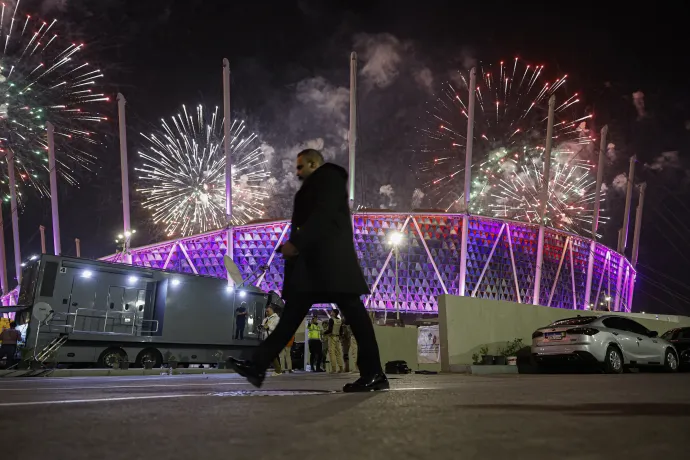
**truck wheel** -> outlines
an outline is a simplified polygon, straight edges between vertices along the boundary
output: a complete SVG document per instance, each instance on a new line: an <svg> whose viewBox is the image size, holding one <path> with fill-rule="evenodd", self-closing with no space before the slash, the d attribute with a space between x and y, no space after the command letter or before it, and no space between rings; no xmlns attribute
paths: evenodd
<svg viewBox="0 0 690 460"><path fill-rule="evenodd" d="M102 352L98 360L98 367L105 368L112 368L117 359L124 360L127 356L123 349L117 348L109 348Z"/></svg>
<svg viewBox="0 0 690 460"><path fill-rule="evenodd" d="M153 348L147 348L139 353L136 359L136 367L144 367L144 362L148 360L153 361L153 368L160 368L162 365L162 357L160 353L157 349Z"/></svg>

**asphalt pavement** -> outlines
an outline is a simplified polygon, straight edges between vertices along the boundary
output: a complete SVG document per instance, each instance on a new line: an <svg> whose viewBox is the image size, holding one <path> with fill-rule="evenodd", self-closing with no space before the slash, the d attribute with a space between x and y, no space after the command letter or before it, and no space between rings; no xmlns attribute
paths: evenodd
<svg viewBox="0 0 690 460"><path fill-rule="evenodd" d="M0 429L4 454L13 459L185 459L384 459L523 459L546 458L573 459L613 459L687 458L690 429L690 374L653 374L613 375L504 375L500 376L426 375L391 376L392 391L374 394L343 394L338 391L353 375L295 374L269 377L262 391L256 391L235 374L178 376L0 379Z"/></svg>

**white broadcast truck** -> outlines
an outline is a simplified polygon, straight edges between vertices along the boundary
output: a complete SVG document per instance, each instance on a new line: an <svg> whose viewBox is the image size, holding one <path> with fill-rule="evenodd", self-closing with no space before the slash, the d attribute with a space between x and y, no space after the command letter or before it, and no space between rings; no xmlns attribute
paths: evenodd
<svg viewBox="0 0 690 460"><path fill-rule="evenodd" d="M136 367L148 362L155 368L173 361L183 367L193 364L211 364L225 361L228 356L235 356L260 342L260 327L268 303L283 305L276 293L267 293L253 286L244 286L235 265L226 257L233 278L239 282L233 287L222 279L98 261L59 256L44 255L24 268L17 305L0 307L0 313L14 313L15 320L24 336L23 360L38 362L55 362L77 366L96 364L100 367L112 367L115 362L127 361ZM235 340L236 310L243 303L247 313L243 340Z"/></svg>

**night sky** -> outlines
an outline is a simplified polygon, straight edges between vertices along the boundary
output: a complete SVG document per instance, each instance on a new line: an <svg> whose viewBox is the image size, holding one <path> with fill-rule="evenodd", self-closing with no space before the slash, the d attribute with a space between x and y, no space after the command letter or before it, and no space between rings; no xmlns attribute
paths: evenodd
<svg viewBox="0 0 690 460"><path fill-rule="evenodd" d="M384 81L360 82L360 145L358 163L358 201L370 206L379 206L379 187L389 183L398 194L396 211L410 210L420 141L417 126L433 94L413 77L422 68L430 70L434 86L446 80L451 71L462 70L476 60L492 62L517 56L569 75L569 92L581 92L595 114L595 130L608 123L617 154L606 170L607 184L627 169L629 156L638 154L640 181L647 181L648 189L634 310L690 314L690 283L685 275L690 268L688 166L690 116L685 53L683 12L666 8L664 12L590 8L585 4L550 3L548 10L479 2L471 8L469 2L331 1L91 0L22 1L23 9L49 19L58 18L62 33L87 43L89 59L106 71L105 91L113 96L119 91L126 95L133 227L139 230L132 245L137 246L161 240L160 228L153 227L139 205L134 168L141 164L136 153L142 141L139 133L153 130L161 117L169 117L183 104L222 105L222 57L231 61L233 113L244 117L265 143L274 149L272 168L278 179L285 177L281 159L291 159L296 148L321 138L325 152L337 163L346 164L343 130L348 128L341 90L348 87L350 51L358 51L362 67L378 48L397 55ZM104 127L98 174L82 174L80 188L59 187L63 253L75 254L73 238L82 239L82 256L96 258L115 252L114 238L121 228L120 174L116 124ZM23 256L40 252L39 224L46 225L50 248L50 202L33 197L19 215ZM613 246L622 220L623 195L610 192L606 202L612 220L603 230L605 243ZM679 162L658 172L644 167L669 150L678 152ZM9 279L13 286L12 239L8 204L4 208ZM645 115L640 117L631 100L635 90L645 94ZM286 217L283 205L273 204L268 211L271 217ZM289 188L283 188L275 203L289 202ZM116 103L110 104L112 121L117 119Z"/></svg>

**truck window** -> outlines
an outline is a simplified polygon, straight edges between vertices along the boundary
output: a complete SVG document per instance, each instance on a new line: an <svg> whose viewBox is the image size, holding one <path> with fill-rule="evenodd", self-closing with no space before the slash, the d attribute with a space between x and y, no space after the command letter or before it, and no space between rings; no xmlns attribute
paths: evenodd
<svg viewBox="0 0 690 460"><path fill-rule="evenodd" d="M36 286L38 280L39 262L37 261L26 266L22 271L22 279L17 304L24 306L33 305Z"/></svg>

